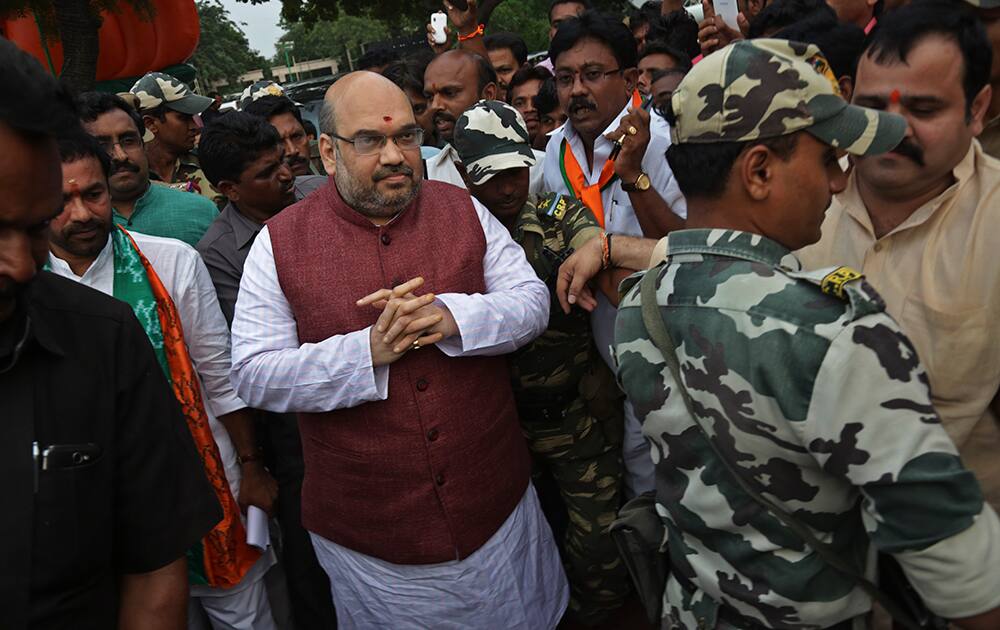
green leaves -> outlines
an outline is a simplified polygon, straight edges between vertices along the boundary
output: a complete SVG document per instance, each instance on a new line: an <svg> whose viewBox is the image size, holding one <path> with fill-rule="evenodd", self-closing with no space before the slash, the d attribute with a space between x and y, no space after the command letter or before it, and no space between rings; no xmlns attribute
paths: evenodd
<svg viewBox="0 0 1000 630"><path fill-rule="evenodd" d="M251 49L245 35L237 23L232 20L226 10L218 0L200 0L196 3L200 21L201 34L198 47L191 60L198 70L201 81L206 85L223 79L230 85L239 84L238 77L247 71L268 66L267 61L256 51Z"/></svg>

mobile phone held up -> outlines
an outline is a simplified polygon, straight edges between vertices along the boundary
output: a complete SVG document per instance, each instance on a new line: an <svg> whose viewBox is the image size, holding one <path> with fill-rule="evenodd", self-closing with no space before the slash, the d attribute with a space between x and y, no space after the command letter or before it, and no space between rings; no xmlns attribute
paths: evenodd
<svg viewBox="0 0 1000 630"><path fill-rule="evenodd" d="M447 22L447 15L443 12L438 11L432 14L430 19L430 23L433 29L433 40L435 44L445 44L447 41L447 36L445 30Z"/></svg>
<svg viewBox="0 0 1000 630"><path fill-rule="evenodd" d="M731 28L738 31L739 27L737 18L739 11L737 4L737 0L712 0L713 7L716 14Z"/></svg>

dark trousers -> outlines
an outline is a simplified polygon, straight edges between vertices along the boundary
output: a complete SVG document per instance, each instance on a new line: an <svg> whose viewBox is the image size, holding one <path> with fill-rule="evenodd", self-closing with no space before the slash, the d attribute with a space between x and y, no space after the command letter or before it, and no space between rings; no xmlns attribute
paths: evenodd
<svg viewBox="0 0 1000 630"><path fill-rule="evenodd" d="M317 561L308 532L303 527L301 521L301 493L304 471L301 444L296 417L292 414L261 413L257 426L259 439L264 444L265 458L278 483L279 489L275 512L282 533L279 559L284 570L293 622L298 630L323 630L336 628L336 616L328 577Z"/></svg>

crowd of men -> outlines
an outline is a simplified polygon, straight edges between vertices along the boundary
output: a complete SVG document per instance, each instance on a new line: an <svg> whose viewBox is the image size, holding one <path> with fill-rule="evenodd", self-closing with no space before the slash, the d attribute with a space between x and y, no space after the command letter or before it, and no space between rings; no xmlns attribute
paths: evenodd
<svg viewBox="0 0 1000 630"><path fill-rule="evenodd" d="M375 49L327 91L316 130L277 83L247 85L233 112L167 74L150 71L126 93L71 93L28 55L0 39L0 192L0 441L10 498L0 524L0 627L165 629L478 628L825 628L912 627L903 614L918 608L945 627L1000 629L1000 263L1000 3L996 0L740 0L733 24L705 0L699 23L679 1L649 2L623 16L593 9L588 0L551 0L548 57L533 65L520 35L489 30L489 8L447 3L447 41L416 52ZM608 530L623 507L644 501L659 528L647 557L667 575L645 574Z"/></svg>

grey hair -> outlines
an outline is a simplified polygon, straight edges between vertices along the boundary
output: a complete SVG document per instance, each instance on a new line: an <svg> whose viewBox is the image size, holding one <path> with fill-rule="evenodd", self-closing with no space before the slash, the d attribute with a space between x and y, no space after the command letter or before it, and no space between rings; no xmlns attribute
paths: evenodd
<svg viewBox="0 0 1000 630"><path fill-rule="evenodd" d="M320 112L319 120L320 124L320 132L332 137L336 132L336 120L335 107L330 99L324 99Z"/></svg>

